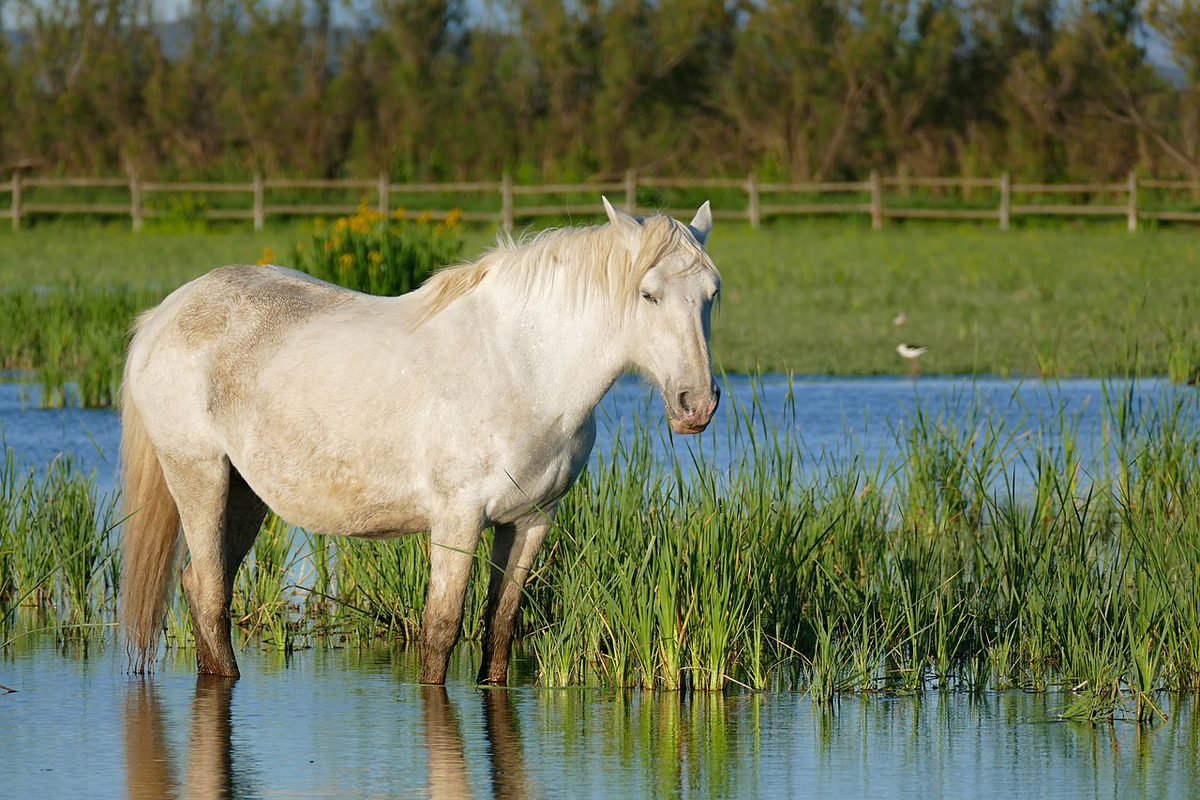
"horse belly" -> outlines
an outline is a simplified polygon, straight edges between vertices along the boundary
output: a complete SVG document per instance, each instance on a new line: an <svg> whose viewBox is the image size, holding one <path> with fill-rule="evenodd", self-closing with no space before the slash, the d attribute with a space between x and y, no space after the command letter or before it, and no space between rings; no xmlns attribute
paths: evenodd
<svg viewBox="0 0 1200 800"><path fill-rule="evenodd" d="M251 487L276 514L291 524L311 531L330 534L375 538L388 538L428 530L430 526L430 515L422 494L398 481L385 485L377 485L359 475L315 466L306 470L282 469L252 461L244 467L237 467Z"/></svg>

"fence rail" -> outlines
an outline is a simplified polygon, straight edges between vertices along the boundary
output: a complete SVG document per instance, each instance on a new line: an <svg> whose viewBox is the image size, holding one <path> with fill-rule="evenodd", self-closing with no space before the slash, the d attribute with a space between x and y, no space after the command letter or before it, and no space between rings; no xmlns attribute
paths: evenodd
<svg viewBox="0 0 1200 800"><path fill-rule="evenodd" d="M1139 178L1132 172L1124 182L1041 184L1012 182L1007 172L996 178L883 176L873 171L868 180L840 182L759 183L753 174L744 179L714 178L659 178L628 172L622 181L518 185L506 174L498 181L430 183L392 183L386 173L375 179L272 179L257 175L249 182L144 182L131 178L54 178L25 176L19 170L0 186L0 218L10 218L13 229L19 229L23 221L38 215L85 215L128 216L135 231L141 228L144 220L171 214L148 199L155 195L242 195L246 201L233 208L208 206L205 200L188 213L205 219L248 220L260 230L268 217L341 215L354 213L361 204L313 202L289 203L278 200L279 192L360 192L372 208L386 215L396 210L396 196L440 195L422 208L407 208L408 213L442 220L469 196L490 210L461 210L461 217L467 221L492 222L512 231L518 219L602 213L599 202L578 203L578 195L622 194L627 211L638 213L638 191L716 189L744 194L742 207L715 209L717 218L745 221L756 227L770 217L833 215L868 215L876 230L888 219L994 220L1005 231L1016 217L1059 216L1124 218L1130 231L1136 230L1141 220L1200 223L1200 210L1157 209L1140 202L1140 194L1151 191L1189 193L1192 208L1200 208L1200 183ZM118 189L124 202L37 202L38 190ZM911 205L913 191L956 192L969 207L934 207ZM980 191L993 194L991 206L973 200ZM655 205L653 210L682 215L683 211ZM1061 197L1075 195L1078 202L1060 202ZM841 196L842 201L822 201L828 195ZM520 202L526 198L539 198L541 203ZM556 196L563 198L559 202L544 202Z"/></svg>

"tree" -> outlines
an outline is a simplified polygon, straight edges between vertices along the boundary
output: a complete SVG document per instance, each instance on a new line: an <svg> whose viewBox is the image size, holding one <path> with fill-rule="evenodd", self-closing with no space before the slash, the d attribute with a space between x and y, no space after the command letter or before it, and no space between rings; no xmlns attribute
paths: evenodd
<svg viewBox="0 0 1200 800"><path fill-rule="evenodd" d="M723 106L735 121L744 159L768 165L767 173L778 172L795 179L827 179L852 170L851 146L863 127L867 94L857 67L861 42L850 20L848 6L838 0L769 0L750 6L738 32L730 72L720 95Z"/></svg>

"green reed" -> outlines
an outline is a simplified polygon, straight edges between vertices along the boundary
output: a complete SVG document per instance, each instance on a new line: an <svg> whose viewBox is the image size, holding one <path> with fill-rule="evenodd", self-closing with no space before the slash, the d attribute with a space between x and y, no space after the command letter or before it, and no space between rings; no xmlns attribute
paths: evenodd
<svg viewBox="0 0 1200 800"><path fill-rule="evenodd" d="M721 419L703 448L644 423L626 424L564 500L526 589L516 646L532 659L543 686L598 685L706 692L794 687L825 703L844 693L980 692L1012 688L1064 692L1060 711L1068 718L1153 720L1165 706L1162 691L1200 691L1200 395L1182 388L1147 402L1128 385L1111 384L1104 399L1099 440L1086 453L1078 415L1065 409L1007 424L970 395L949 398L944 414L925 404L891 431L896 457L872 459L848 446L838 458L808 450L788 415L772 424L757 397ZM306 534L270 519L237 581L234 617L245 634L285 653L298 644L416 640L428 584L428 537L370 542ZM20 606L78 628L110 621L118 573L110 529L116 524L114 502L96 497L89 479L58 463L41 476L19 471L9 454L1 479L0 600L6 620ZM480 549L465 605L464 637L477 641L487 592L490 533ZM186 615L176 600L168 624L170 642L187 636Z"/></svg>
<svg viewBox="0 0 1200 800"><path fill-rule="evenodd" d="M7 641L6 632L18 609L26 609L64 640L89 642L100 628L109 626L114 615L120 560L113 531L118 522L116 498L96 494L90 477L81 474L69 459L52 462L41 474L18 466L12 450L7 447L0 471L0 642Z"/></svg>
<svg viewBox="0 0 1200 800"><path fill-rule="evenodd" d="M121 287L105 289L72 284L31 291L0 291L0 368L30 373L39 387L41 405L47 407L71 405L102 407L114 404L119 389L129 328L136 313L159 302L165 294L162 290Z"/></svg>

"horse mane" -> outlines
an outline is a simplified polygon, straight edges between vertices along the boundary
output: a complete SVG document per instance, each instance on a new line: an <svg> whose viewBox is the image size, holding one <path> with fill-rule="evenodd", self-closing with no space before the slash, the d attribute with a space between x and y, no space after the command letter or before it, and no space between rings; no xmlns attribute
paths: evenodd
<svg viewBox="0 0 1200 800"><path fill-rule="evenodd" d="M644 220L640 244L635 253L623 244L621 232L613 225L549 229L517 241L503 234L495 246L473 262L443 268L430 277L421 287L420 294L426 295L421 322L431 318L490 278L507 281L527 295L557 289L567 302L579 304L605 302L617 316L629 313L636 304L638 287L649 270L667 254L677 249L684 249L698 256L688 260L688 272L715 268L686 225L665 215L653 215Z"/></svg>

